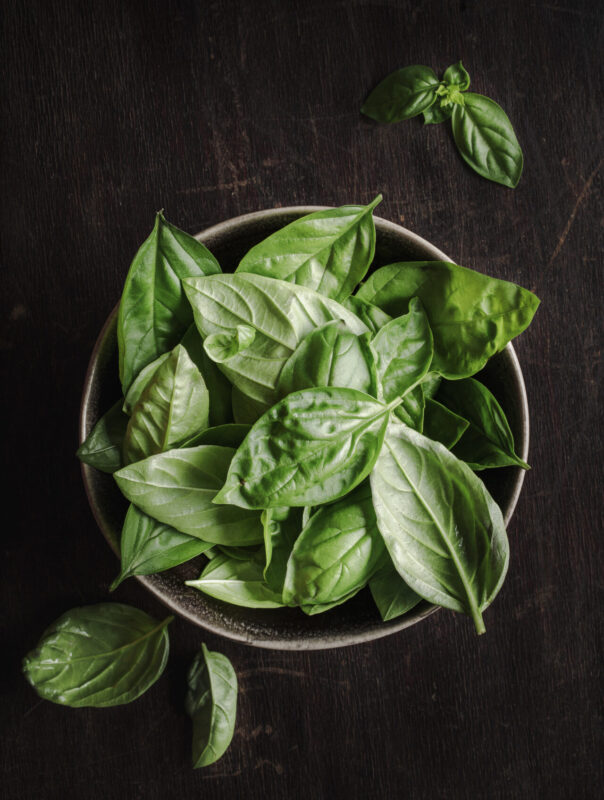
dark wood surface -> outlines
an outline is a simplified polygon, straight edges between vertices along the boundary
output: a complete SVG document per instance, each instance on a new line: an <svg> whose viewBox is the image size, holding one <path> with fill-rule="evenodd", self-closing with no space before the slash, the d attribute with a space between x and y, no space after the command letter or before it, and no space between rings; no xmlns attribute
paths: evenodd
<svg viewBox="0 0 604 800"><path fill-rule="evenodd" d="M602 294L601 5L594 0L415 2L356 0L209 2L115 0L92 3L28 1L2 3L2 327L1 331L4 489L2 624L1 795L8 798L489 798L594 798L602 796L602 457L600 413ZM78 408L87 361L98 331L117 299L132 256L149 231L157 208L190 233L239 214L281 204L367 202L380 190L385 196L378 213L430 239L460 263L524 284L543 299L534 324L517 342L531 407L531 465L509 532L513 556L506 584L486 617L487 635L477 638L468 619L443 611L411 629L372 644L314 653L270 652L219 639L177 618L171 626L172 656L163 679L135 704L107 710L71 710L40 701L20 675L20 659L54 618L72 606L104 600L117 566L89 511L76 459ZM418 120L383 128L359 116L360 103L375 83L399 65L426 63L440 71L461 57L472 77L472 88L499 101L513 121L525 155L525 172L515 192L485 181L462 165L446 126L423 127ZM189 766L190 726L182 708L185 669L202 641L232 659L241 687L236 733L230 750L215 766L194 772ZM114 597L160 616L164 608L131 580Z"/></svg>

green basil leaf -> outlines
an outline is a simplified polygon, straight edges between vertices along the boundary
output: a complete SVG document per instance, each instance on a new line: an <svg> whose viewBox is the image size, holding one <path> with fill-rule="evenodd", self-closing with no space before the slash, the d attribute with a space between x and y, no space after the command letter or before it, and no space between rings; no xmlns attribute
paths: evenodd
<svg viewBox="0 0 604 800"><path fill-rule="evenodd" d="M200 432L182 444L182 448L196 447L200 445L215 445L237 449L243 441L249 431L251 426L246 424L240 424L231 423L207 428Z"/></svg>
<svg viewBox="0 0 604 800"><path fill-rule="evenodd" d="M293 546L303 527L304 509L300 508L278 507L262 511L262 519L264 531L265 557L265 565L263 573L264 580L273 591L282 596L288 562Z"/></svg>
<svg viewBox="0 0 604 800"><path fill-rule="evenodd" d="M294 544L288 563L282 599L288 604L309 605L330 604L354 593L364 587L386 557L384 544L377 527L369 482L365 483L333 505L323 506L314 513Z"/></svg>
<svg viewBox="0 0 604 800"><path fill-rule="evenodd" d="M435 352L431 370L453 379L470 376L480 370L491 356L503 349L508 342L523 331L530 324L540 300L532 293L510 282L499 280L451 263L434 261L398 263L385 266L373 273L358 291L358 296L380 307L394 317L407 313L410 298L418 296L427 314L434 339Z"/></svg>
<svg viewBox="0 0 604 800"><path fill-rule="evenodd" d="M216 545L217 550L223 554L228 558L243 561L257 560L259 558L264 559L264 546L245 546L240 547L236 546L220 545Z"/></svg>
<svg viewBox="0 0 604 800"><path fill-rule="evenodd" d="M250 397L242 391L236 386L232 386L231 400L233 416L237 424L241 426L245 425L248 429L252 425L270 408L270 404L258 400Z"/></svg>
<svg viewBox="0 0 604 800"><path fill-rule="evenodd" d="M240 273L234 275L220 275L184 281L185 290L194 310L195 321L202 338L218 333L228 333L243 324L254 328L256 332L252 344L242 353L235 355L219 367L238 389L249 397L269 406L277 401L276 386L282 367L303 338L315 328L335 319L342 321L352 333L364 333L368 329L355 315L336 302L308 288L254 274Z"/></svg>
<svg viewBox="0 0 604 800"><path fill-rule="evenodd" d="M121 557L121 571L110 587L110 591L115 590L125 579L137 575L148 575L167 570L186 562L210 549L211 545L197 538L180 532L169 526L159 522L140 511L135 505L130 505L123 525L120 545Z"/></svg>
<svg viewBox="0 0 604 800"><path fill-rule="evenodd" d="M308 334L283 366L277 385L277 392L282 397L295 391L315 387L325 387L334 386L352 388L377 397L377 378L375 362L369 342L369 333L358 336L348 331L337 321L332 321Z"/></svg>
<svg viewBox="0 0 604 800"><path fill-rule="evenodd" d="M138 461L148 456L174 448L208 426L209 422L209 394L205 383L199 371L182 345L177 345L166 360L158 367L132 411L124 442L124 456L128 463Z"/></svg>
<svg viewBox="0 0 604 800"><path fill-rule="evenodd" d="M421 601L421 597L414 592L405 582L396 570L391 560L388 559L389 563L377 572L369 581L369 589L383 621L388 621L403 615L413 608Z"/></svg>
<svg viewBox="0 0 604 800"><path fill-rule="evenodd" d="M128 416L122 412L122 400L116 403L99 419L86 439L77 450L76 455L81 461L106 473L112 473L119 469L123 466L122 446L128 423Z"/></svg>
<svg viewBox="0 0 604 800"><path fill-rule="evenodd" d="M470 76L463 66L461 60L455 64L448 67L443 76L443 80L446 84L457 86L460 91L463 92L467 91L470 85Z"/></svg>
<svg viewBox="0 0 604 800"><path fill-rule="evenodd" d="M480 94L466 93L463 97L463 105L455 105L452 116L452 130L455 143L462 157L471 168L487 179L512 188L518 184L523 170L523 155L512 125L508 117L500 106L492 100Z"/></svg>
<svg viewBox="0 0 604 800"><path fill-rule="evenodd" d="M255 337L255 329L247 325L238 325L235 329L231 330L226 333L220 333L212 334L206 338L203 345L206 352L211 359L217 363L222 363L229 360L235 355L244 351L251 345Z"/></svg>
<svg viewBox="0 0 604 800"><path fill-rule="evenodd" d="M280 593L273 592L263 580L263 565L258 560L244 561L221 554L212 559L205 568L197 580L187 581L186 584L222 601L236 605L251 608L277 608L283 606Z"/></svg>
<svg viewBox="0 0 604 800"><path fill-rule="evenodd" d="M424 396L426 400L433 399L437 392L442 380L441 376L438 373L430 371L422 380L421 385Z"/></svg>
<svg viewBox="0 0 604 800"><path fill-rule="evenodd" d="M343 604L357 594L359 590L357 589L348 594L336 601L320 604L309 604L300 606L300 608L306 615L311 616L323 613Z"/></svg>
<svg viewBox="0 0 604 800"><path fill-rule="evenodd" d="M453 105L451 104L441 107L440 102L436 102L427 109L423 111L424 124L439 124L447 120L452 116L453 110Z"/></svg>
<svg viewBox="0 0 604 800"><path fill-rule="evenodd" d="M371 333L375 334L388 322L393 318L376 306L364 301L357 297L350 295L343 303L344 307L355 314L367 327Z"/></svg>
<svg viewBox="0 0 604 800"><path fill-rule="evenodd" d="M457 443L464 432L468 427L469 423L466 419L447 408L439 402L433 399L427 398L424 419L423 433L429 438L433 440L438 441L450 450Z"/></svg>
<svg viewBox="0 0 604 800"><path fill-rule="evenodd" d="M513 465L529 470L529 466L515 452L513 436L503 410L493 395L485 386L473 378L454 382L446 381L442 383L437 397L450 411L463 416L470 424L453 448L454 454L469 465L474 470Z"/></svg>
<svg viewBox="0 0 604 800"><path fill-rule="evenodd" d="M425 396L421 384L416 386L404 396L402 402L394 411L397 418L405 424L421 433L423 432L425 408Z"/></svg>
<svg viewBox="0 0 604 800"><path fill-rule="evenodd" d="M144 367L177 344L192 321L192 314L181 284L183 278L207 275L221 272L216 260L203 244L166 221L162 214L158 212L152 233L139 249L129 269L119 307L117 336L118 340L120 378L125 396L134 379Z"/></svg>
<svg viewBox="0 0 604 800"><path fill-rule="evenodd" d="M233 458L224 486L214 499L214 503L229 503L246 508L264 509L280 506L301 506L322 504L337 499L358 485L369 473L380 450L391 408L356 390L336 387L308 389L290 394L268 411L253 427Z"/></svg>
<svg viewBox="0 0 604 800"><path fill-rule="evenodd" d="M134 408L139 401L143 392L154 376L161 365L169 358L171 351L169 351L156 358L141 370L132 382L124 399L123 404L123 409L124 413L131 415Z"/></svg>
<svg viewBox="0 0 604 800"><path fill-rule="evenodd" d="M434 103L436 96L435 92L441 82L431 68L419 65L415 65L400 69L390 74L371 92L361 109L362 113L379 122L391 123L411 118L419 114Z"/></svg>
<svg viewBox="0 0 604 800"><path fill-rule="evenodd" d="M485 632L482 612L491 602L501 587L508 567L509 547L501 511L477 476L442 445L393 420L389 426L387 436L371 477L374 506L379 528L397 570L411 589L430 602L471 615L478 633Z"/></svg>
<svg viewBox="0 0 604 800"><path fill-rule="evenodd" d="M169 617L160 623L136 608L116 603L102 603L97 605L75 608L65 613L46 630L37 646L23 659L23 670L27 679L41 697L56 703L73 707L106 707L124 704L135 700L154 684L161 675L166 665L169 649L168 625L173 618Z"/></svg>
<svg viewBox="0 0 604 800"><path fill-rule="evenodd" d="M168 451L127 466L113 475L126 498L150 516L187 534L215 544L240 545L260 544L263 540L263 532L259 515L234 506L216 505L212 502L227 475L229 465L235 451L231 448L209 445L192 448Z"/></svg>
<svg viewBox="0 0 604 800"><path fill-rule="evenodd" d="M188 689L185 701L185 709L193 721L192 763L194 768L205 767L217 761L229 747L234 733L236 719L238 686L236 674L229 659L221 653L209 651L204 643L201 652L197 654L190 667L187 677Z"/></svg>
<svg viewBox="0 0 604 800"><path fill-rule="evenodd" d="M373 259L375 248L375 229L372 212L382 199L380 195L367 206L352 205L318 211L305 216L285 226L251 249L243 258L237 269L237 273L253 273L290 282L315 290L325 296L341 301L350 295L365 275Z"/></svg>
<svg viewBox="0 0 604 800"><path fill-rule="evenodd" d="M211 426L218 426L232 422L231 403L231 384L205 352L202 339L195 325L192 324L183 337L181 343L200 372L207 386L210 397L209 421Z"/></svg>

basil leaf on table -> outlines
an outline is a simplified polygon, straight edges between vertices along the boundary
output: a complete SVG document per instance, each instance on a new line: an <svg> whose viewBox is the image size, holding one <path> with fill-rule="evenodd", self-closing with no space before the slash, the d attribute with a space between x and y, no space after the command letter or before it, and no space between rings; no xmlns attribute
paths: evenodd
<svg viewBox="0 0 604 800"><path fill-rule="evenodd" d="M526 469L530 467L515 452L514 439L503 410L491 392L479 381L470 378L460 381L443 381L439 390L438 399L452 412L463 416L468 422L468 426L453 448L455 455L466 463L475 471L489 468L514 465Z"/></svg>
<svg viewBox="0 0 604 800"><path fill-rule="evenodd" d="M245 426L249 428L252 425L270 408L270 404L252 398L238 388L239 387L233 385L231 395L231 402L233 417L239 426Z"/></svg>
<svg viewBox="0 0 604 800"><path fill-rule="evenodd" d="M440 82L435 72L430 67L415 65L399 69L387 76L370 94L361 108L362 113L379 122L390 123L409 119L421 113L435 102L436 96L435 92Z"/></svg>
<svg viewBox="0 0 604 800"><path fill-rule="evenodd" d="M186 585L199 590L208 595L225 602L240 606L251 608L277 608L283 606L280 593L274 592L265 582L263 576L263 564L258 560L243 561L220 554L211 560L206 566L197 580L186 581Z"/></svg>
<svg viewBox="0 0 604 800"><path fill-rule="evenodd" d="M239 273L233 275L224 274L184 281L185 290L193 308L195 321L201 336L205 338L213 334L231 332L241 324L255 329L254 339L247 349L219 365L221 370L238 389L251 398L270 406L277 400L276 387L282 367L304 337L314 329L332 320L341 320L352 333L362 334L368 329L356 316L334 300L324 297L311 289L255 274Z"/></svg>
<svg viewBox="0 0 604 800"><path fill-rule="evenodd" d="M434 357L431 370L453 379L468 377L480 370L491 356L503 349L508 342L523 331L530 323L539 304L539 299L529 291L510 282L489 277L470 269L446 262L432 261L428 262L402 262L382 267L372 274L356 293L359 297L378 306L394 317L407 313L410 299L416 296L420 299L428 317L434 340Z"/></svg>
<svg viewBox="0 0 604 800"><path fill-rule="evenodd" d="M452 116L452 130L455 143L464 161L481 176L513 189L519 182L523 167L523 155L512 125L508 117L500 106L492 100L482 95L469 92L463 95L463 105L455 105Z"/></svg>
<svg viewBox="0 0 604 800"><path fill-rule="evenodd" d="M86 439L77 450L76 455L81 461L102 471L110 474L123 467L123 460L122 449L129 418L122 410L122 401L120 400L111 407L97 422Z"/></svg>
<svg viewBox="0 0 604 800"><path fill-rule="evenodd" d="M413 591L405 582L396 570L391 560L388 559L389 563L378 571L369 581L369 589L383 621L388 621L403 615L420 603L422 598Z"/></svg>
<svg viewBox="0 0 604 800"><path fill-rule="evenodd" d="M458 459L443 446L393 420L389 425L384 444L371 477L373 500L378 525L396 569L411 589L428 601L470 615L479 634L485 631L482 613L496 595L504 580L509 560L509 546L501 512L481 481L466 464Z"/></svg>
<svg viewBox="0 0 604 800"><path fill-rule="evenodd" d="M119 306L117 335L118 340L120 378L125 396L134 379L144 367L177 344L192 321L192 314L181 284L183 278L207 275L221 272L218 262L203 244L166 221L160 211L157 215L152 233L139 249L130 267Z"/></svg>
<svg viewBox="0 0 604 800"><path fill-rule="evenodd" d="M388 322L393 318L376 306L364 301L354 295L350 295L343 303L344 307L355 314L367 327L371 333L375 334Z"/></svg>
<svg viewBox="0 0 604 800"><path fill-rule="evenodd" d="M119 705L133 701L151 687L161 675L167 662L169 646L167 626L173 618L169 617L160 623L136 608L116 603L103 603L95 605L75 608L65 613L46 630L37 646L23 659L23 670L27 679L41 697L56 703L73 707L105 707Z"/></svg>
<svg viewBox="0 0 604 800"><path fill-rule="evenodd" d="M202 445L198 447L167 451L128 466L113 474L123 495L148 515L187 534L215 544L240 545L260 544L263 540L263 532L259 515L235 506L216 505L212 502L227 476L228 468L235 451L231 448L211 445Z"/></svg>
<svg viewBox="0 0 604 800"><path fill-rule="evenodd" d="M308 389L290 394L274 406L255 424L232 460L224 486L214 499L214 503L229 503L246 508L264 509L279 506L306 506L329 502L342 496L359 484L371 470L381 447L390 410L400 401L387 405L354 389L332 387Z"/></svg>
<svg viewBox="0 0 604 800"><path fill-rule="evenodd" d="M304 605L333 603L363 588L386 557L384 543L378 530L372 500L370 484L366 482L354 491L332 505L324 506L314 513L296 540L288 562L283 594L284 603Z"/></svg>
<svg viewBox="0 0 604 800"><path fill-rule="evenodd" d="M200 445L215 445L237 449L243 441L249 431L251 426L247 424L229 423L207 428L196 434L190 439L183 443L182 448L196 447Z"/></svg>
<svg viewBox="0 0 604 800"><path fill-rule="evenodd" d="M379 195L367 206L350 205L313 212L285 226L251 249L244 257L237 268L237 273L253 273L290 282L315 290L327 297L342 301L352 293L355 287L365 275L375 253L375 229L372 213L374 208L380 203L383 196Z"/></svg>
<svg viewBox="0 0 604 800"><path fill-rule="evenodd" d="M443 75L443 80L446 84L457 86L461 92L466 92L470 85L470 77L463 65L461 61L448 67Z"/></svg>
<svg viewBox="0 0 604 800"><path fill-rule="evenodd" d="M277 392L282 397L295 391L307 388L335 386L352 388L377 397L377 378L375 362L369 342L369 334L356 335L348 331L337 321L332 321L308 334L283 366L277 385Z"/></svg>
<svg viewBox="0 0 604 800"><path fill-rule="evenodd" d="M457 443L464 432L469 427L469 422L461 416L457 414L434 399L427 398L424 419L423 433L429 438L433 440L438 441L450 450Z"/></svg>
<svg viewBox="0 0 604 800"><path fill-rule="evenodd" d="M209 651L205 644L201 644L201 652L197 654L189 669L187 677L188 690L185 700L185 709L193 721L192 763L194 768L205 767L217 761L229 747L234 733L236 719L238 686L236 674L229 659L221 653Z"/></svg>
<svg viewBox="0 0 604 800"><path fill-rule="evenodd" d="M167 570L186 562L208 550L211 544L181 532L148 516L135 506L131 504L126 515L122 531L120 544L121 560L121 571L110 587L110 591L115 590L125 579L137 575L148 575Z"/></svg>
<svg viewBox="0 0 604 800"><path fill-rule="evenodd" d="M264 531L265 557L265 566L263 572L264 580L273 591L282 596L288 561L295 542L300 534L304 524L303 519L305 509L299 508L278 507L262 511L262 519Z"/></svg>
<svg viewBox="0 0 604 800"><path fill-rule="evenodd" d="M157 369L132 410L124 442L125 460L130 463L141 460L148 456L174 448L209 425L209 394L204 380L183 345L177 345L167 358Z"/></svg>

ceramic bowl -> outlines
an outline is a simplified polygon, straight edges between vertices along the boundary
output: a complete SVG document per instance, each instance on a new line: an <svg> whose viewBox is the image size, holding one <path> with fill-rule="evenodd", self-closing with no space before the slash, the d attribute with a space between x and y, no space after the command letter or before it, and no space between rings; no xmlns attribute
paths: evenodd
<svg viewBox="0 0 604 800"><path fill-rule="evenodd" d="M202 556L192 562L156 575L136 578L174 612L214 633L258 647L288 650L321 649L355 644L383 637L418 623L438 609L425 601L403 617L383 623L367 588L346 603L320 615L309 617L294 608L264 610L243 608L221 602L184 585L185 580L197 577L204 560ZM240 259L248 249L279 228L320 207L297 206L262 211L241 216L211 227L197 236L216 256L224 271L234 270ZM106 322L95 344L86 377L81 407L80 440L84 440L98 419L120 396L116 331L117 306ZM523 376L513 347L509 345L490 360L479 377L497 397L509 420L519 455L526 461L529 435L528 410ZM119 551L119 537L127 505L112 477L82 464L83 478L90 505L100 529L117 555ZM376 254L373 268L397 261L414 260L452 260L430 243L405 228L376 217ZM506 524L510 521L523 482L524 472L515 466L481 473L487 486L502 509Z"/></svg>

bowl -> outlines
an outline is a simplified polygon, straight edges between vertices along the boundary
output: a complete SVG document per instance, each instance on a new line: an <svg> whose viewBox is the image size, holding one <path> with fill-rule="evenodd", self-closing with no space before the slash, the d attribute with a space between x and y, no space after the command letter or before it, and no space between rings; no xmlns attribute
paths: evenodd
<svg viewBox="0 0 604 800"><path fill-rule="evenodd" d="M224 603L184 585L184 581L198 577L204 558L200 558L160 574L135 578L175 613L214 633L258 647L286 650L326 649L370 641L402 630L421 621L436 611L437 607L423 601L405 616L383 623L367 588L348 602L322 614L309 617L296 608L270 609L248 609ZM196 236L215 254L225 272L233 270L248 249L278 229L304 215L322 208L315 206L293 206L250 213L213 226ZM100 416L114 403L121 393L118 377L117 305L101 331L94 347L85 380L80 417L80 440L84 441ZM513 347L509 345L490 360L479 376L495 395L506 412L520 458L527 460L529 432L528 409L522 372ZM127 505L112 477L82 463L83 479L91 508L102 533L118 556L120 534ZM452 260L433 245L407 229L381 218L376 218L376 251L373 269L395 261L414 260ZM524 471L516 466L481 473L489 490L501 507L507 525L511 518L524 480Z"/></svg>

